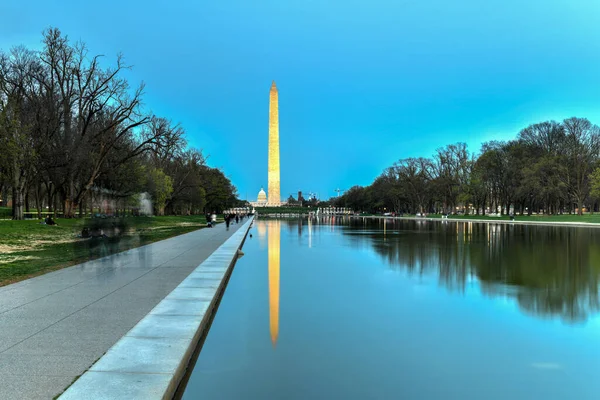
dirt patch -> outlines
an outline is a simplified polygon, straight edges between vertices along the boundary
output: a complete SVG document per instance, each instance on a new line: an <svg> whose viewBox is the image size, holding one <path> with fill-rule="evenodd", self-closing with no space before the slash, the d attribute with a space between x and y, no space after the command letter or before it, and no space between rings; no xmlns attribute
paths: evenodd
<svg viewBox="0 0 600 400"><path fill-rule="evenodd" d="M177 223L176 226L202 226L207 225L203 223L191 222L180 222L182 223Z"/></svg>
<svg viewBox="0 0 600 400"><path fill-rule="evenodd" d="M40 257L30 256L14 256L6 255L8 256L2 255L0 253L0 264L6 264L19 261L25 261L29 260L40 259Z"/></svg>
<svg viewBox="0 0 600 400"><path fill-rule="evenodd" d="M31 250L31 248L27 246L16 245L12 245L0 244L0 256L7 254Z"/></svg>
<svg viewBox="0 0 600 400"><path fill-rule="evenodd" d="M186 222L181 222L183 223L179 223L172 225L163 226L151 227L147 227L139 230L153 231L160 230L173 229L179 227L203 227L207 224L202 224Z"/></svg>
<svg viewBox="0 0 600 400"><path fill-rule="evenodd" d="M77 238L66 238L56 238L44 240L32 240L28 239L24 240L19 240L14 244L0 244L0 255L28 251L32 251L41 250L42 246L59 244L72 243L78 240Z"/></svg>
<svg viewBox="0 0 600 400"><path fill-rule="evenodd" d="M79 238L78 238L72 237L74 238L60 238L49 240L33 240L30 242L32 247L30 250L35 250L36 245L37 246L50 245L58 244L73 243L79 240Z"/></svg>

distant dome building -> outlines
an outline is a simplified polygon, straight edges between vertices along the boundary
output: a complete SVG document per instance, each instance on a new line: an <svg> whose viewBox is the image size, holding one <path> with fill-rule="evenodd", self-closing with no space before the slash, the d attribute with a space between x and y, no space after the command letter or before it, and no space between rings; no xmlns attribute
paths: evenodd
<svg viewBox="0 0 600 400"><path fill-rule="evenodd" d="M258 194L257 201L259 204L268 202L267 201L267 197L266 193L262 187Z"/></svg>
<svg viewBox="0 0 600 400"><path fill-rule="evenodd" d="M267 204L267 195L263 188L261 186L261 189L258 194L257 199L257 201L252 202L251 200L250 204L254 207L265 207Z"/></svg>

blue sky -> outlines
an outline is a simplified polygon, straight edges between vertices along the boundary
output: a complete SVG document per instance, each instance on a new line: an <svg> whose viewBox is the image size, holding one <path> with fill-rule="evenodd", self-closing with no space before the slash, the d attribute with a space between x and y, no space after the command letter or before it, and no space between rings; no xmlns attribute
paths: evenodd
<svg viewBox="0 0 600 400"><path fill-rule="evenodd" d="M334 189L369 184L382 170L400 158L432 155L436 148L463 140L475 152L484 140L513 138L522 127L540 120L584 116L600 124L600 2L593 0L367 0L275 0L161 1L115 1L91 2L44 0L5 0L0 3L0 48L5 50L17 43L39 48L42 29L54 25L72 38L85 41L93 54L106 54L108 63L120 51L135 68L128 75L132 83L146 82L146 109L184 125L191 145L204 150L212 166L222 167L238 189L241 198L254 199L267 178L268 97L271 80L276 80L279 89L282 198L298 190L318 192L322 199L335 195Z"/></svg>

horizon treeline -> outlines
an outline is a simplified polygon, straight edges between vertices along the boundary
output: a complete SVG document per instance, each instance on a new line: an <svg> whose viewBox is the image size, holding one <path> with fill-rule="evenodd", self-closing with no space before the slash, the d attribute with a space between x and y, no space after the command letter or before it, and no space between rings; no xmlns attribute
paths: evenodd
<svg viewBox="0 0 600 400"><path fill-rule="evenodd" d="M335 206L352 208L356 211L410 213L457 213L483 215L487 213L546 214L576 213L581 215L585 208L597 212L600 196L600 128L587 119L572 117L561 122L546 121L530 125L519 132L514 140L484 142L478 154L469 152L465 143L451 144L438 149L432 157L407 158L400 160L389 167L368 186L354 186L339 197L332 199Z"/></svg>
<svg viewBox="0 0 600 400"><path fill-rule="evenodd" d="M0 50L0 198L5 206L9 194L12 200L12 217L21 220L33 205L40 218L42 209L56 213L60 208L65 217L72 217L101 208L115 212L135 209L141 193L148 193L151 197L155 214L191 214L223 209L238 204L236 189L220 169L209 167L201 151L187 146L184 128L166 118L157 116L143 108L144 83L132 89L124 75L130 68L119 53L111 66L103 66L104 56L89 54L84 42L73 43L55 27L43 32L42 49L38 51L19 46L6 51Z"/></svg>

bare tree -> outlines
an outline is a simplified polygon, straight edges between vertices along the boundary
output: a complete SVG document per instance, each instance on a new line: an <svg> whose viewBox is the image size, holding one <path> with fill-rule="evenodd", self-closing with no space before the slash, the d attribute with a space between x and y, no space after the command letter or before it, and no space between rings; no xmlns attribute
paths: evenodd
<svg viewBox="0 0 600 400"><path fill-rule="evenodd" d="M16 47L11 50L9 54L0 54L0 147L2 151L0 161L6 174L9 176L12 189L13 207L13 219L23 219L25 191L33 173L36 155L34 151L34 137L32 133L35 122L35 102L32 95L33 90L30 76L35 63L34 54L23 47Z"/></svg>
<svg viewBox="0 0 600 400"><path fill-rule="evenodd" d="M124 162L131 158L151 149L152 145L159 142L161 133L141 128L150 121L150 117L145 115L140 111L144 85L142 84L130 94L128 81L121 76L123 71L130 68L125 64L122 55L117 56L116 66L105 69L100 68L100 55L89 57L84 43L70 44L68 38L57 29L49 29L44 34L44 48L40 54L45 73L37 75L40 84L57 99L56 116L60 123L59 130L48 130L49 170L63 197L65 217L72 217L80 203L101 173L111 152L118 150L129 144L134 144L120 161Z"/></svg>
<svg viewBox="0 0 600 400"><path fill-rule="evenodd" d="M577 213L582 216L584 203L589 194L590 187L589 182L589 177L595 167L595 163L598 159L600 151L600 128L584 118L573 118L564 120L563 124L566 135L567 155L569 168L568 181L569 190L577 205Z"/></svg>
<svg viewBox="0 0 600 400"><path fill-rule="evenodd" d="M432 180L432 165L431 161L425 158L409 158L396 162L393 167L398 178L403 184L404 192L410 199L412 204L413 212L418 212L423 213L426 205L431 195L430 183Z"/></svg>

